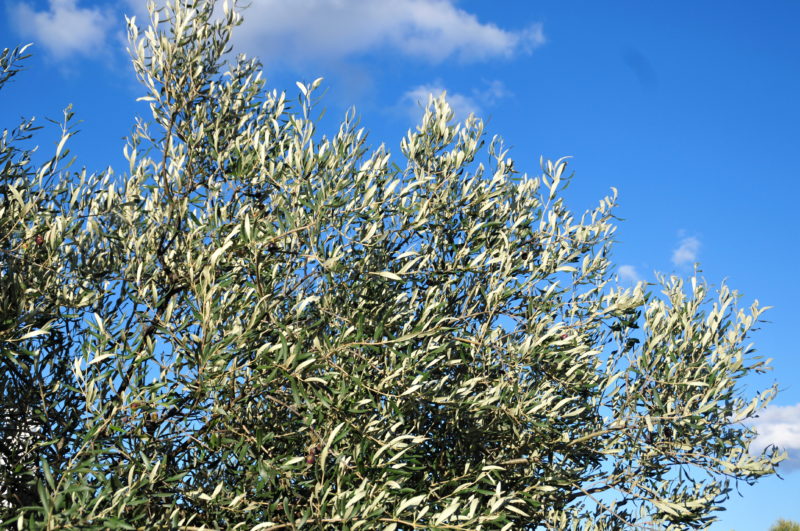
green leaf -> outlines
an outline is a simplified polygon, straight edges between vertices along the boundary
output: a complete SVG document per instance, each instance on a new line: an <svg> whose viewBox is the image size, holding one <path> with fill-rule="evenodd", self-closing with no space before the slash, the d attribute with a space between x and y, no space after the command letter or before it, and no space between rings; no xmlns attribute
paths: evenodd
<svg viewBox="0 0 800 531"><path fill-rule="evenodd" d="M379 272L369 272L369 274L380 276L389 279L398 281L402 281L402 277L394 273L387 271L383 271Z"/></svg>

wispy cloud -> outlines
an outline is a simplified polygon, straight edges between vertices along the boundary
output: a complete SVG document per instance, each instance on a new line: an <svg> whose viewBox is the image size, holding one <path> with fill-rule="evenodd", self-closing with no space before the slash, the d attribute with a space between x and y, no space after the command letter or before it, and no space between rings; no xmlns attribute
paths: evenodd
<svg viewBox="0 0 800 531"><path fill-rule="evenodd" d="M457 7L454 0L291 0L259 0L243 10L244 24L233 32L234 44L260 57L267 63L277 60L292 64L319 61L339 61L361 54L390 51L436 63L452 58L465 62L482 61L530 53L546 42L542 24L534 22L517 29L500 28L496 24L479 21L475 15ZM109 32L123 23L122 13L87 5L86 0L48 0L44 10L32 2L11 0L6 11L22 36L31 38L42 45L57 59L78 55L99 55L106 45ZM136 16L139 24L147 24L147 13L144 0L122 0L120 10ZM221 17L221 9L216 9L214 19Z"/></svg>
<svg viewBox="0 0 800 531"><path fill-rule="evenodd" d="M386 49L437 63L452 57L465 62L479 61L530 53L546 41L541 24L535 23L516 31L503 29L491 23L481 23L476 16L456 7L453 0L292 0L259 0L244 11L244 23L234 34L234 40L266 61L285 60L292 63L317 60L334 61L357 55Z"/></svg>
<svg viewBox="0 0 800 531"><path fill-rule="evenodd" d="M788 459L780 463L779 468L782 472L800 469L800 403L792 406L769 406L760 413L758 418L753 420L751 425L757 430L758 436L751 446L751 451L759 452L768 446L774 444L788 453Z"/></svg>
<svg viewBox="0 0 800 531"><path fill-rule="evenodd" d="M641 279L635 267L631 265L623 265L619 267L618 273L621 280L634 284L638 283Z"/></svg>
<svg viewBox="0 0 800 531"><path fill-rule="evenodd" d="M435 98L439 96L442 92L446 92L443 86L435 84L428 84L415 87L405 93L401 99L401 104L404 104L410 119L416 123L422 115L431 94ZM472 97L461 94L451 92L447 94L447 100L454 112L456 120L462 120L472 113L476 115L480 114L480 107Z"/></svg>
<svg viewBox="0 0 800 531"><path fill-rule="evenodd" d="M123 10L128 17L135 16L137 17L137 23L141 26L149 21L149 13L147 7L147 2L144 0L124 0L125 7ZM164 0L156 0L156 8L163 7L164 4Z"/></svg>
<svg viewBox="0 0 800 531"><path fill-rule="evenodd" d="M418 124L428 102L429 96L438 97L442 92L446 92L446 98L448 103L454 111L456 121L462 121L468 117L470 113L483 118L484 107L494 105L497 101L510 95L501 81L495 80L487 83L486 89L473 89L469 95L449 90L439 81L428 84L419 85L408 90L401 97L396 107L402 109L413 123Z"/></svg>
<svg viewBox="0 0 800 531"><path fill-rule="evenodd" d="M74 55L95 56L100 55L105 48L106 37L110 29L119 22L107 12L97 8L83 8L78 6L76 0L49 0L49 8L43 11L37 11L25 2L8 5L9 18L14 22L21 36L33 39L36 44L40 44L57 59L63 59Z"/></svg>
<svg viewBox="0 0 800 531"><path fill-rule="evenodd" d="M686 237L681 240L679 246L673 251L672 258L673 264L679 266L694 262L696 261L701 244L698 238L692 237Z"/></svg>

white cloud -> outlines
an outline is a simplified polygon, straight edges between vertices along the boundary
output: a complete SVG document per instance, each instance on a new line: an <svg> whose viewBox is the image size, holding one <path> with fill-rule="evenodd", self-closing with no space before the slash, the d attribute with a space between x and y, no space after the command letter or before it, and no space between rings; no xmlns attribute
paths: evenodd
<svg viewBox="0 0 800 531"><path fill-rule="evenodd" d="M488 88L484 91L482 93L483 98L488 104L493 105L499 100L511 95L511 93L505 89L503 82L499 80L495 80L488 83Z"/></svg>
<svg viewBox="0 0 800 531"><path fill-rule="evenodd" d="M401 103L405 105L409 116L413 122L417 123L420 119L431 95L435 98L446 91L441 85L435 84L427 84L418 86L406 92L401 99ZM454 112L456 120L460 121L467 117L470 113L477 115L480 113L480 107L474 99L468 96L456 93L448 93L446 97L448 103Z"/></svg>
<svg viewBox="0 0 800 531"><path fill-rule="evenodd" d="M694 237L686 237L681 240L678 248L673 251L672 258L673 265L683 265L689 263L695 262L701 245L699 240Z"/></svg>
<svg viewBox="0 0 800 531"><path fill-rule="evenodd" d="M541 26L535 23L520 31L504 30L491 23L481 23L476 16L454 6L452 0L292 0L260 0L243 11L244 22L234 33L234 41L263 59L267 63L273 60L284 60L291 63L319 60L334 61L384 48L393 49L405 55L422 58L437 63L454 56L463 61L478 61L498 57L510 57L518 53L529 53L546 41Z"/></svg>
<svg viewBox="0 0 800 531"><path fill-rule="evenodd" d="M140 27L149 22L149 14L146 0L125 0L126 7L128 8L123 10L128 17L136 16L137 20L137 23ZM159 0L155 2L157 7L163 7L165 1Z"/></svg>
<svg viewBox="0 0 800 531"><path fill-rule="evenodd" d="M769 406L759 413L759 417L750 422L759 434L750 447L752 452L759 452L771 444L777 446L788 453L788 459L780 463L778 471L788 471L800 469L800 403L792 406Z"/></svg>
<svg viewBox="0 0 800 531"><path fill-rule="evenodd" d="M57 59L63 59L76 54L88 56L97 55L104 50L107 32L118 22L111 15L96 8L82 8L77 6L76 0L49 0L49 9L42 11L36 11L26 3L9 6L9 14L22 36L32 38L36 44L41 44Z"/></svg>
<svg viewBox="0 0 800 531"><path fill-rule="evenodd" d="M630 265L623 265L619 267L619 275L622 280L634 284L638 283L641 279L634 266Z"/></svg>
<svg viewBox="0 0 800 531"><path fill-rule="evenodd" d="M478 117L483 118L483 107L494 105L500 99L510 95L501 81L496 80L488 83L486 90L473 89L470 95L447 90L442 83L438 81L428 84L419 85L405 92L398 103L396 107L404 110L412 123L419 124L430 96L436 98L440 96L442 92L446 92L446 100L454 112L456 121L464 121L471 113Z"/></svg>

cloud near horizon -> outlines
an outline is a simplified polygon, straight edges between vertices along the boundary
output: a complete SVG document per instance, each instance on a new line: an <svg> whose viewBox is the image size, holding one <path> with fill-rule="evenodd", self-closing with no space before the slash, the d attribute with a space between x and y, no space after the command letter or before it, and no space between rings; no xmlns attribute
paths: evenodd
<svg viewBox="0 0 800 531"><path fill-rule="evenodd" d="M12 3L7 6L8 17L15 22L21 37L34 39L34 44L40 44L57 59L65 59L73 55L94 56L100 55L106 47L107 36L117 21L109 12L96 8L82 8L77 6L76 0L49 0L47 9L38 12L26 2Z"/></svg>
<svg viewBox="0 0 800 531"><path fill-rule="evenodd" d="M788 453L788 458L777 466L779 472L800 470L800 403L790 406L778 406L772 405L768 406L760 413L758 418L754 419L749 423L758 431L758 436L751 445L751 452L760 452L769 445L775 445Z"/></svg>

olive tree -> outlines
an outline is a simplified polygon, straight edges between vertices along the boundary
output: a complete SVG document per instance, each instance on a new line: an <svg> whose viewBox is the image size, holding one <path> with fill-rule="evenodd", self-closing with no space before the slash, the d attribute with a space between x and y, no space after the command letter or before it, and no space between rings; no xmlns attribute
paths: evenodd
<svg viewBox="0 0 800 531"><path fill-rule="evenodd" d="M65 112L61 135L54 155L34 169L32 161L36 149L23 149L17 146L30 138L38 128L32 120L24 120L10 132L3 130L0 146L0 508L6 518L13 516L20 507L43 503L44 491L37 491L37 481L48 463L62 464L69 456L80 433L85 397L74 385L71 352L75 352L82 340L80 310L97 301L104 279L101 272L111 265L101 249L89 238L81 238L81 213L88 208L87 199L104 183L94 176L86 177L85 170L68 183L61 175L73 162L63 162L70 152L64 147L70 136L72 113L68 107ZM17 63L26 58L26 46L3 50L0 56L0 89L18 72Z"/></svg>
<svg viewBox="0 0 800 531"><path fill-rule="evenodd" d="M694 528L711 522L735 483L773 474L782 456L773 448L751 456L752 429L742 424L773 398L775 386L750 398L738 384L743 376L769 368L746 342L763 309L738 310L735 293L723 285L714 295L700 279L659 278L660 296L644 283L626 289L617 285L610 259L616 190L578 220L565 206L566 161L541 161L541 176L522 175L497 136L487 143L483 122L474 116L456 124L445 96L430 99L420 125L402 140L403 167L392 161L384 144L372 151L351 110L334 137L320 136L312 116L321 79L299 86L296 103L265 87L258 60L229 56L231 31L242 21L237 6L223 5L221 17L210 0L150 4L147 31L128 19L130 54L153 119L138 119L124 149L129 165L127 173L75 174L57 166L70 133L66 119L55 157L38 169L3 140L0 247L3 294L2 364L4 421L2 436L3 526L36 529L180 528L185 529L513 529ZM26 445L10 444L23 417L37 422ZM3 56L7 73L20 50Z"/></svg>
<svg viewBox="0 0 800 531"><path fill-rule="evenodd" d="M796 522L789 520L784 519L780 519L770 527L770 531L800 531L800 524Z"/></svg>

